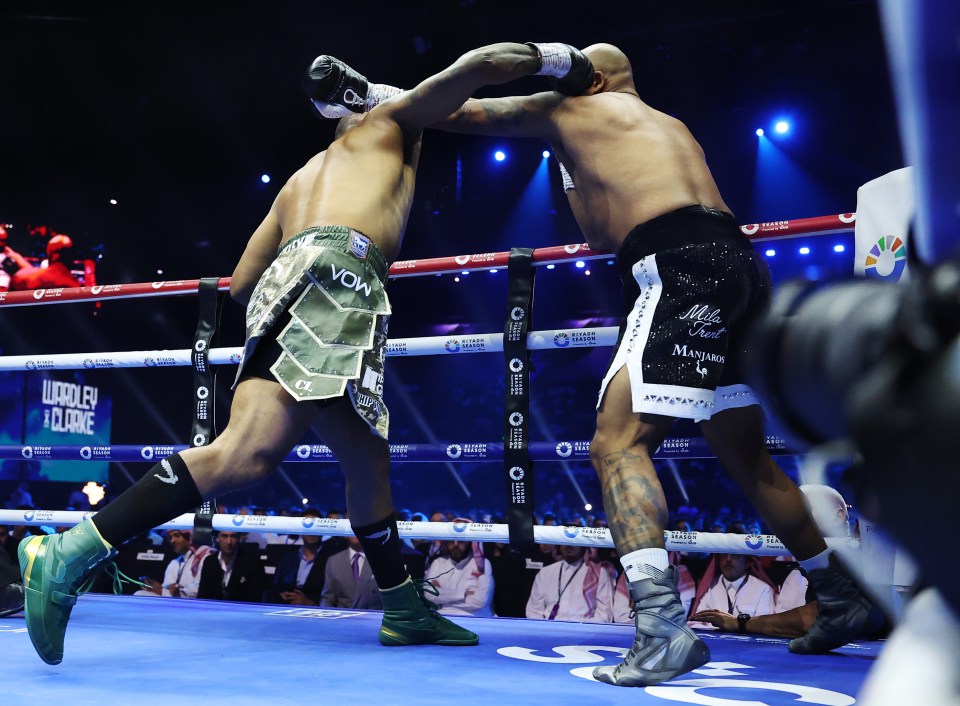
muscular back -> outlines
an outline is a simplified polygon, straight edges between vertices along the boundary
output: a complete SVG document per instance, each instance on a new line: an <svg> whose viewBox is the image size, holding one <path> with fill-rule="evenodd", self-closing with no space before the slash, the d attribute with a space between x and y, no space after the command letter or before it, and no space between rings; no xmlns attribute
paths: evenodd
<svg viewBox="0 0 960 706"><path fill-rule="evenodd" d="M699 204L728 211L705 161L702 149L682 122L652 108L631 93L607 92L564 99L552 113L555 151L572 176L577 189L568 193L573 212L591 248L618 250L626 236L636 225L681 206Z"/></svg>
<svg viewBox="0 0 960 706"><path fill-rule="evenodd" d="M345 225L363 232L375 242L389 261L395 259L400 247L414 193L415 174L419 152L419 136L407 137L397 122L374 110L329 146L326 151L315 156L291 177L281 190L275 205L283 242L309 227L325 225Z"/></svg>

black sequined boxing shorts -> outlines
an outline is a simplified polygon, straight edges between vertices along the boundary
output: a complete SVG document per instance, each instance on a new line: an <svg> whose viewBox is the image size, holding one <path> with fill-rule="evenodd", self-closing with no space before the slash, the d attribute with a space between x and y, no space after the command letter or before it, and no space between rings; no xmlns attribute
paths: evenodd
<svg viewBox="0 0 960 706"><path fill-rule="evenodd" d="M746 323L766 308L771 290L769 270L730 214L701 206L689 206L672 211L637 226L626 238L617 255L623 287L624 314L617 346L600 390L598 408L610 379L626 365L631 385L633 411L704 421L723 409L759 404L757 399L738 371Z"/></svg>

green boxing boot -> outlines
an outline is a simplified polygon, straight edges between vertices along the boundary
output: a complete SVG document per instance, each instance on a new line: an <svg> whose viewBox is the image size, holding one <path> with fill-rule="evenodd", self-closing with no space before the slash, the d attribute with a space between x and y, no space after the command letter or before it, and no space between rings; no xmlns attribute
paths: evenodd
<svg viewBox="0 0 960 706"><path fill-rule="evenodd" d="M116 550L103 539L91 521L87 519L65 533L46 536L35 536L19 545L18 554L23 579L26 623L31 641L42 660L54 666L62 661L64 638L68 620L81 586L97 567L117 554Z"/></svg>
<svg viewBox="0 0 960 706"><path fill-rule="evenodd" d="M478 644L479 640L478 635L459 626L439 614L436 605L423 596L424 590L438 596L438 590L426 581L413 582L409 577L404 583L395 588L381 591L384 612L378 640L385 646L400 646L420 644L433 644L449 646L469 646Z"/></svg>

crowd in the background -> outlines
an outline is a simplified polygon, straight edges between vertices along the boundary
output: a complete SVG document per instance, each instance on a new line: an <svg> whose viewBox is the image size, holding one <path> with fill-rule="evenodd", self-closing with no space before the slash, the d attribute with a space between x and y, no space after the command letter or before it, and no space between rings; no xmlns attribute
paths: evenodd
<svg viewBox="0 0 960 706"><path fill-rule="evenodd" d="M122 573L135 581L123 584L122 592L142 597L221 600L338 609L381 609L380 594L359 544L354 537L280 534L261 529L252 532L214 531L211 544L198 544L189 530L152 531L137 536L121 547L115 563ZM494 616L587 622L631 622L631 602L614 549L542 544L524 552L502 542L403 540L404 561L412 578L428 581L428 596L444 614ZM697 627L735 630L737 617L775 615L804 606L806 584L794 563L769 557L691 552L670 552L683 604ZM706 513L688 504L678 508L671 518L669 530L761 534L765 530L757 518L734 515L727 507ZM481 508L424 511L398 510L396 519L423 522L473 521L506 525L504 517ZM553 508L537 513L535 524L589 527L606 527L603 513L565 508ZM346 518L338 509L238 507L218 506L220 514ZM32 533L51 532L59 528L20 525L0 528L0 561L15 566L17 544ZM29 508L33 503L29 485L20 482L7 501L14 508ZM104 574L94 583L94 591L112 592L114 582ZM85 496L78 491L71 496L72 509L89 509Z"/></svg>

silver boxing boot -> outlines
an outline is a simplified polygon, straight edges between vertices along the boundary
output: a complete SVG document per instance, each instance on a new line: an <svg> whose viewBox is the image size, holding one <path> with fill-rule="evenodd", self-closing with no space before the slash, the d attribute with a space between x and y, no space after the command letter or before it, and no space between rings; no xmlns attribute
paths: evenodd
<svg viewBox="0 0 960 706"><path fill-rule="evenodd" d="M671 565L660 578L648 578L627 584L634 604L636 633L633 645L621 664L614 666L600 666L593 669L593 677L599 681L620 686L649 686L671 679L703 665L710 660L710 652L707 646L686 624L686 616L680 600L676 582L676 569Z"/></svg>

